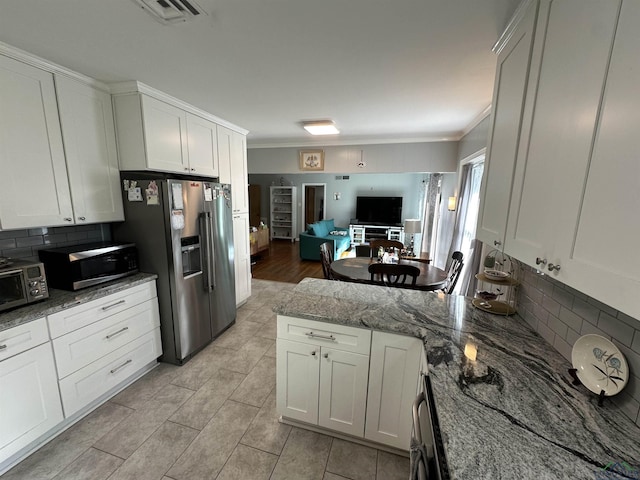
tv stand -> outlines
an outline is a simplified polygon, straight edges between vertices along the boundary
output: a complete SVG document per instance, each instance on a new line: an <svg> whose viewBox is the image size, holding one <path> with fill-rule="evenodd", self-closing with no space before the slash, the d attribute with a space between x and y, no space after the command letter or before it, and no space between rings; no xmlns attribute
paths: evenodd
<svg viewBox="0 0 640 480"><path fill-rule="evenodd" d="M404 227L402 226L375 225L352 223L349 227L352 247L364 244L369 244L371 240L380 239L396 240L404 243Z"/></svg>

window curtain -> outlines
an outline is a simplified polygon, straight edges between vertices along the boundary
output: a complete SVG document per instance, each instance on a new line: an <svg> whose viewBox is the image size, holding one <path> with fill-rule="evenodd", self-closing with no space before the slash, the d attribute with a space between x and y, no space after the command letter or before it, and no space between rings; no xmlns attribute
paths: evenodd
<svg viewBox="0 0 640 480"><path fill-rule="evenodd" d="M478 271L482 244L475 239L475 231L478 213L480 183L482 178L483 162L465 164L462 170L460 191L457 198L456 215L453 235L448 257L450 263L453 252L459 251L463 253L464 266L457 283L454 293L467 296L474 296L476 283L474 274Z"/></svg>

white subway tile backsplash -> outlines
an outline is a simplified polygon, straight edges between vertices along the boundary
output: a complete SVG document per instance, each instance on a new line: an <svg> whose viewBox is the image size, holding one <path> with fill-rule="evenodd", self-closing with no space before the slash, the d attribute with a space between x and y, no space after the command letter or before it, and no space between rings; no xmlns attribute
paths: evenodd
<svg viewBox="0 0 640 480"><path fill-rule="evenodd" d="M566 324L564 323L558 318L552 315L548 316L548 321L547 325L557 334L564 339L566 336L568 328Z"/></svg>
<svg viewBox="0 0 640 480"><path fill-rule="evenodd" d="M594 306L590 304L585 300L582 300L578 298L574 298L574 303L572 309L575 313L584 319L595 325L597 323L600 311Z"/></svg>
<svg viewBox="0 0 640 480"><path fill-rule="evenodd" d="M566 324L572 329L576 331L579 331L581 327L583 319L578 315L564 306L562 306L560 310L560 314L559 316L560 320Z"/></svg>
<svg viewBox="0 0 640 480"><path fill-rule="evenodd" d="M636 330L634 334L634 336L631 347L632 349L633 350L639 353L640 353L640 330Z"/></svg>
<svg viewBox="0 0 640 480"><path fill-rule="evenodd" d="M554 340L553 345L560 354L566 359L571 362L572 345L571 345L560 337L561 336L556 335Z"/></svg>
<svg viewBox="0 0 640 480"><path fill-rule="evenodd" d="M538 326L538 330L537 330L540 335L552 345L553 345L554 340L555 338L555 334L553 330L546 325L542 323L539 323Z"/></svg>
<svg viewBox="0 0 640 480"><path fill-rule="evenodd" d="M557 301L560 305L567 308L567 309L571 309L574 299L574 295L562 288L558 286L554 286L553 294L552 295L553 299Z"/></svg>
<svg viewBox="0 0 640 480"><path fill-rule="evenodd" d="M95 241L111 241L111 233L109 224L92 224L88 225L61 227L42 227L25 230L18 230L0 231L0 256L38 260L38 250L45 248L52 248L70 245L75 245Z"/></svg>
<svg viewBox="0 0 640 480"><path fill-rule="evenodd" d="M628 418L640 425L640 321L614 309L605 304L571 288L546 275L537 274L534 269L524 266L524 273L521 286L518 290L518 310L523 318L564 357L570 360L572 347L580 336L588 334L596 334L612 340L620 349L627 360L630 377L629 383L622 393L612 398Z"/></svg>
<svg viewBox="0 0 640 480"><path fill-rule="evenodd" d="M550 297L545 295L543 298L542 303L543 308L545 308L548 312L556 317L560 315L560 309L561 305Z"/></svg>
<svg viewBox="0 0 640 480"><path fill-rule="evenodd" d="M632 327L603 311L601 311L598 323L598 327L620 342L629 347L631 346L634 330Z"/></svg>

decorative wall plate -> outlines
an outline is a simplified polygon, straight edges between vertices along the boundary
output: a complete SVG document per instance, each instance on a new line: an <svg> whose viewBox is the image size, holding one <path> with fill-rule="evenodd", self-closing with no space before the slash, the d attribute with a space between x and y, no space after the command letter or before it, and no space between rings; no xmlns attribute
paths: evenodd
<svg viewBox="0 0 640 480"><path fill-rule="evenodd" d="M483 271L486 277L492 280L506 280L511 275L507 272L505 272L498 270L488 269Z"/></svg>
<svg viewBox="0 0 640 480"><path fill-rule="evenodd" d="M605 396L611 396L620 392L627 383L629 374L628 367L625 357L613 343L600 335L590 334L580 337L575 343L572 350L572 363L578 377L582 384L594 393L599 394L603 391Z"/></svg>

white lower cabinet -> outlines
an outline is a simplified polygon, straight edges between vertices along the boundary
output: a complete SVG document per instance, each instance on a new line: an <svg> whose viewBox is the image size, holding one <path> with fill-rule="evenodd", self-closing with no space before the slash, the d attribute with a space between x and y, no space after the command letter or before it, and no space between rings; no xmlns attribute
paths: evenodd
<svg viewBox="0 0 640 480"><path fill-rule="evenodd" d="M328 324L302 319L278 316L277 364L277 399L278 413L286 417L351 435L362 437L364 432L365 411L368 377L370 330ZM292 341L286 338L299 338L304 341Z"/></svg>
<svg viewBox="0 0 640 480"><path fill-rule="evenodd" d="M375 331L372 336L365 436L369 440L405 450L409 450L412 421L412 404L415 398L421 359L421 355L424 350L422 341L416 338Z"/></svg>
<svg viewBox="0 0 640 480"><path fill-rule="evenodd" d="M0 361L0 445L0 464L53 428L62 421L63 417L52 350L48 338L44 318L30 323L0 332L0 346L5 346L1 351L8 352L14 347L16 354ZM37 347L30 344L32 339L40 343ZM29 348L24 351L23 346Z"/></svg>
<svg viewBox="0 0 640 480"><path fill-rule="evenodd" d="M159 328L160 322L155 282L148 282L65 310L47 317L52 337L64 414L68 418L97 399L144 367L158 358L162 353Z"/></svg>
<svg viewBox="0 0 640 480"><path fill-rule="evenodd" d="M251 264L249 244L249 222L248 213L233 214L234 255L235 290L236 296L236 305L238 306L246 302L251 295Z"/></svg>
<svg viewBox="0 0 640 480"><path fill-rule="evenodd" d="M418 338L314 321L278 315L277 356L277 410L284 418L303 422L404 450L409 450L412 421L412 403L416 394L424 349L422 341Z"/></svg>

